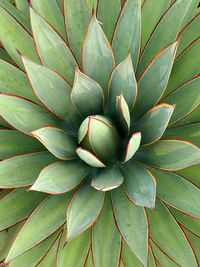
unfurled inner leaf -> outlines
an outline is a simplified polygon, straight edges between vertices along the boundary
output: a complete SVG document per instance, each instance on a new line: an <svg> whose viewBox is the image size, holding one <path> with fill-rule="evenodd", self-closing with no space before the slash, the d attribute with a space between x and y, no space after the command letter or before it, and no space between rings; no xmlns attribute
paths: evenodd
<svg viewBox="0 0 200 267"><path fill-rule="evenodd" d="M132 134L131 138L130 138L126 147L125 155L124 159L124 163L130 160L134 155L138 149L140 145L141 141L141 133L139 132Z"/></svg>

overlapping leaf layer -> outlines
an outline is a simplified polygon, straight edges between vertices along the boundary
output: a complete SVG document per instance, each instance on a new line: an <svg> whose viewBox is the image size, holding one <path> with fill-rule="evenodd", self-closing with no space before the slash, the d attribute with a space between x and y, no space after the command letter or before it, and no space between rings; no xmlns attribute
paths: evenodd
<svg viewBox="0 0 200 267"><path fill-rule="evenodd" d="M72 0L13 0L0 0L0 187L0 266L21 267L141 267L171 266L196 267L200 264L200 77L200 18L197 0Z"/></svg>

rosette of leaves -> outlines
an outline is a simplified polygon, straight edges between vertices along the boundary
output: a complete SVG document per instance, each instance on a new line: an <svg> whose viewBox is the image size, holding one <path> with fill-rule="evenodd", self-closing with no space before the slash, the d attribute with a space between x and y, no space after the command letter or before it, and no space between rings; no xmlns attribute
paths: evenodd
<svg viewBox="0 0 200 267"><path fill-rule="evenodd" d="M200 44L199 39L200 19L197 0L149 0L143 1L95 0L49 0L15 1L15 7L6 0L0 0L0 113L1 117L0 124L0 257L1 266L22 267L32 266L85 267L181 266L190 267L198 266L200 241L200 148L200 81L199 77L200 55Z"/></svg>

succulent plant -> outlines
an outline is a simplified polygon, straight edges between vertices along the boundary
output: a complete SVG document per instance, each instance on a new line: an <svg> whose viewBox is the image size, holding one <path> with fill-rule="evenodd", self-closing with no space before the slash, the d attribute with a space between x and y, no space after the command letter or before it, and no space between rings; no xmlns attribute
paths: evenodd
<svg viewBox="0 0 200 267"><path fill-rule="evenodd" d="M21 267L113 267L168 266L198 267L200 260L200 120L200 77L199 73L200 59L200 19L197 0L128 0L124 1L116 0L51 0L13 1L15 6L5 0L0 0L0 157L0 266Z"/></svg>

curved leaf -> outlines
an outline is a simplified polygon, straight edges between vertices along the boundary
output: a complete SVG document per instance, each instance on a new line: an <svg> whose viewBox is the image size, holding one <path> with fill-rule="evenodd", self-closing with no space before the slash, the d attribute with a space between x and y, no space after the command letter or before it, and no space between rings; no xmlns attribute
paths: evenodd
<svg viewBox="0 0 200 267"><path fill-rule="evenodd" d="M89 185L84 185L86 186L83 186L77 191L69 205L67 209L67 215L66 219L67 223L67 241L70 241L76 237L81 233L93 225L100 213L104 202L104 198L105 194L88 186ZM82 212L79 211L81 210Z"/></svg>
<svg viewBox="0 0 200 267"><path fill-rule="evenodd" d="M4 94L0 94L0 115L14 127L25 133L30 134L30 132L42 127L46 125L53 125L57 126L58 122L53 116L53 115L41 107L33 103L19 97Z"/></svg>
<svg viewBox="0 0 200 267"><path fill-rule="evenodd" d="M141 165L135 162L130 162L123 167L122 171L124 175L124 188L127 194L130 199L134 204L150 208L154 208L155 206L156 190L156 181L154 177L150 171L149 171Z"/></svg>
<svg viewBox="0 0 200 267"><path fill-rule="evenodd" d="M33 153L16 156L2 161L0 163L0 188L11 188L22 187L30 185L34 183L42 169L43 168L50 163L54 162L56 159L54 156L47 152L40 152L38 153Z"/></svg>
<svg viewBox="0 0 200 267"><path fill-rule="evenodd" d="M27 220L20 231L11 248L6 258L6 262L10 261L21 255L35 246L55 232L65 221L65 210L68 203L71 197L70 193L64 194L57 196L49 196L43 201L41 203L33 212ZM37 223L37 227L35 227L36 221Z"/></svg>
<svg viewBox="0 0 200 267"><path fill-rule="evenodd" d="M70 50L66 44L62 39L38 13L31 9L31 21L33 32L34 39L37 47L38 52L42 61L44 65L54 69L59 72L62 76L66 78L69 83L72 84L74 79L75 68L77 64ZM56 20L59 18L54 15L53 13L54 17ZM40 2L42 1L37 1Z"/></svg>
<svg viewBox="0 0 200 267"><path fill-rule="evenodd" d="M186 125L192 123L200 122L200 104L195 110L190 113L184 118L179 122L176 123L177 126L182 125Z"/></svg>
<svg viewBox="0 0 200 267"><path fill-rule="evenodd" d="M91 115L101 114L103 111L104 102L104 98L103 91L100 85L96 82L88 77L78 70L77 69L75 76L74 84L72 90L71 94L71 98L73 103L79 111L84 117L88 117L86 116Z"/></svg>
<svg viewBox="0 0 200 267"><path fill-rule="evenodd" d="M164 170L179 170L190 166L195 165L200 163L200 149L188 142L179 140L161 140L155 144L139 149L136 155L136 159L141 162L148 165Z"/></svg>
<svg viewBox="0 0 200 267"><path fill-rule="evenodd" d="M141 132L141 136L142 138L141 143L144 145L148 145L153 143L159 140L162 136L166 129L173 112L175 108L176 107L171 105L165 104L161 104L156 106L150 110L138 121L134 124L133 124L132 128L134 131Z"/></svg>
<svg viewBox="0 0 200 267"><path fill-rule="evenodd" d="M128 142L127 146L126 147L124 163L130 160L134 155L138 149L140 145L141 139L141 133L139 132L135 133L134 132Z"/></svg>
<svg viewBox="0 0 200 267"><path fill-rule="evenodd" d="M124 263L124 266L129 267L140 267L144 266L142 264L135 255L126 244L124 241L122 244L122 259Z"/></svg>
<svg viewBox="0 0 200 267"><path fill-rule="evenodd" d="M137 65L140 47L141 31L141 1L139 0L134 1L130 0L126 0L124 5L122 9L116 25L115 30L113 37L112 44L114 51L117 63L118 63L124 60L130 52L133 63L135 69ZM133 25L130 27L128 26Z"/></svg>
<svg viewBox="0 0 200 267"><path fill-rule="evenodd" d="M112 201L116 223L121 234L123 238L126 242L131 250L136 256L143 264L145 266L147 266L148 252L148 234L149 236L147 218L144 209L133 204L127 199L124 191L120 188L112 191Z"/></svg>
<svg viewBox="0 0 200 267"><path fill-rule="evenodd" d="M162 203L162 202L157 199L156 202L156 207L155 211L148 209L148 215L150 222L150 229L152 238L165 253L169 255L171 259L172 259L180 266L192 266L197 267L198 265L197 263L191 247L180 227L174 218L166 207Z"/></svg>
<svg viewBox="0 0 200 267"><path fill-rule="evenodd" d="M75 140L70 136L65 133L62 129L53 127L46 127L38 129L32 132L31 132L33 136L39 140L50 152L58 158L64 160L72 159L76 156L75 149Z"/></svg>
<svg viewBox="0 0 200 267"><path fill-rule="evenodd" d="M200 188L200 165L194 165L196 166L192 166L179 171L177 171L177 174L181 175L189 181L191 182Z"/></svg>
<svg viewBox="0 0 200 267"><path fill-rule="evenodd" d="M76 151L76 152L80 158L81 159L86 163L91 166L94 167L102 168L105 167L104 163L99 160L96 156L89 151L87 150L85 150L79 147Z"/></svg>
<svg viewBox="0 0 200 267"><path fill-rule="evenodd" d="M115 63L113 52L111 47L107 39L96 18L95 15L93 15L90 22L84 42L83 47L83 66L85 74L90 77L101 85L104 91L105 97L106 99L108 92L107 94L108 83L109 77L114 67Z"/></svg>
<svg viewBox="0 0 200 267"><path fill-rule="evenodd" d="M121 237L116 227L114 219L109 194L105 199L104 206L102 211L97 221L94 225L92 229L92 249L94 261L94 263L96 267L100 267L105 266L114 267L118 266L119 261L120 257L121 247Z"/></svg>
<svg viewBox="0 0 200 267"><path fill-rule="evenodd" d="M111 166L113 167L108 167L102 170L101 170L96 174L91 183L91 186L98 190L103 191L108 191L116 188L120 186L123 182L124 178L117 166Z"/></svg>
<svg viewBox="0 0 200 267"><path fill-rule="evenodd" d="M41 171L36 181L29 190L34 190L48 193L49 194L57 194L66 193L64 192L70 191L80 184L82 180L86 177L90 170L90 167L78 161L60 161L49 165Z"/></svg>
<svg viewBox="0 0 200 267"><path fill-rule="evenodd" d="M127 136L130 130L130 115L129 108L123 96L124 95L121 95L116 97L116 119L120 132L121 130L122 135Z"/></svg>

